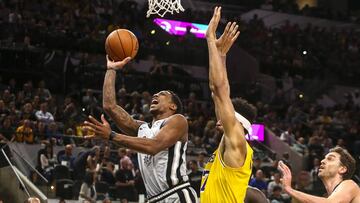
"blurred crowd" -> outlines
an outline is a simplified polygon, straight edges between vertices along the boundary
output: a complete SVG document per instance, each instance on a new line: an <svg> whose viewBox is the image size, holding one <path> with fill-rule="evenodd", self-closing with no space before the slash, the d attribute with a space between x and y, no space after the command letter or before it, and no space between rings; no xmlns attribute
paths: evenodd
<svg viewBox="0 0 360 203"><path fill-rule="evenodd" d="M131 75L124 72L117 94L117 103L136 119L151 122L149 108L152 94L161 89L168 88L174 90L183 98L184 112L189 124L189 134L188 155L193 157L188 164L190 180L194 188L200 188L201 171L209 154L215 150L222 135L217 131L213 105L208 97L204 97L204 86L190 82L184 76L184 72L176 72L176 67L159 65L159 61L198 64L204 65L207 58L207 51L205 42L188 35L181 37L168 36L160 31L158 35L151 35L149 31L155 29L150 19L145 19L146 7L139 7L135 1L75 1L5 0L0 2L0 14L2 61L9 60L8 67L12 68L13 62L23 61L17 69L33 65L36 58L31 55L17 55L19 50L15 51L13 55L7 55L9 47L37 53L41 49L59 50L81 52L87 57L92 53L104 53L103 43L108 33L117 28L127 28L132 30L140 40L141 50L139 58L145 58L149 53L156 55L153 66L148 74ZM258 122L262 123L295 151L304 156L308 161L307 166L294 181L297 189L312 193L322 193L321 183L316 175L322 157L333 146L346 147L358 160L360 153L360 141L359 137L360 125L360 91L349 92L344 95L345 103L338 103L330 107L324 107L306 96L299 94L289 97L289 89L301 86L302 78L313 78L354 82L360 74L358 68L360 64L359 50L360 42L359 34L353 30L337 30L315 27L309 24L304 30L287 22L279 28L266 28L262 20L255 15L251 21L241 23L241 36L238 41L241 46L259 60L262 72L281 78L285 72L289 74L269 100L250 99L258 109ZM49 180L71 179L74 188L78 188L77 193L71 193L70 196L91 201L95 199L113 199L136 200L138 193L145 193L138 169L136 154L130 150L122 148L111 142L99 142L82 139L94 133L82 124L89 114L98 117L102 114L102 92L95 89L88 89L86 82L81 81L81 77L73 73L73 82L81 83L85 89L73 88L68 92L62 92L57 89L51 89L46 85L50 80L31 80L25 81L21 78L0 79L0 142L16 142L30 144L41 144L37 159L37 169ZM273 159L255 155L254 160L253 176L249 184L260 189L274 202L288 202L290 198L282 192L277 165L278 159L289 160L289 155L285 153ZM172 17L206 24L211 12L189 10L183 14ZM74 155L72 150L79 147L86 147L84 152ZM61 153L54 154L53 149L54 145L64 147ZM32 172L32 180L41 184L41 179ZM240 16L230 16L229 19L241 21ZM90 81L94 86L96 80L103 80L95 77ZM184 44L191 45L189 49L184 49ZM221 19L222 28L227 19ZM170 45L164 43L170 39ZM109 190L109 195L102 193ZM305 7L302 14L306 15Z"/></svg>
<svg viewBox="0 0 360 203"><path fill-rule="evenodd" d="M45 54L38 50L42 48L85 53L104 53L104 42L107 35L116 28L130 29L137 37L140 42L140 51L137 59L147 58L150 54L156 55L159 60L181 64L185 63L204 66L207 62L207 52L205 40L197 39L191 33L181 37L172 36L156 27L151 18L145 18L146 5L140 6L134 1L127 0L121 1L48 1L44 2L35 0L25 1L14 1L8 0L0 2L0 27L5 31L0 34L1 46L9 49L14 48ZM262 72L278 76L285 70L292 75L297 74L307 78L316 78L355 82L360 73L357 68L360 64L359 57L360 35L355 29L341 29L317 27L310 24L303 28L296 24L292 24L287 20L281 27L269 28L265 27L263 21L255 15L249 22L243 22L240 17L242 13L236 14L231 13L224 16L220 23L220 27L225 27L225 23L229 20L239 21L241 25L241 36L238 41L239 45L259 60ZM187 9L184 13L168 16L169 18L206 24L211 15L211 11L203 11ZM23 57L27 58L20 66L33 65L35 60L42 60L35 54L25 53ZM85 59L90 63L90 59ZM280 5L289 3L284 2Z"/></svg>

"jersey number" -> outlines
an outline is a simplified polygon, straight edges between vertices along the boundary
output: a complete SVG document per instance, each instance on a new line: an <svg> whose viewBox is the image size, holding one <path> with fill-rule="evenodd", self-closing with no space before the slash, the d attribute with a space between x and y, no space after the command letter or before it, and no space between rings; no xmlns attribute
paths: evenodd
<svg viewBox="0 0 360 203"><path fill-rule="evenodd" d="M210 171L206 170L204 170L203 173L203 178L204 180L202 185L201 186L200 190L202 193L205 189L206 184L208 179L208 176Z"/></svg>

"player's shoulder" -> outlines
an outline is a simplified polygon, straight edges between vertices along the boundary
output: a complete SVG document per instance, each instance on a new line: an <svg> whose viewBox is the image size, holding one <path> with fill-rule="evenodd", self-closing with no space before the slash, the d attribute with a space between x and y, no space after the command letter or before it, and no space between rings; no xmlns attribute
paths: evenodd
<svg viewBox="0 0 360 203"><path fill-rule="evenodd" d="M340 191L344 193L349 193L349 192L353 194L356 193L358 194L360 191L359 186L352 180L344 180L339 186L338 192Z"/></svg>
<svg viewBox="0 0 360 203"><path fill-rule="evenodd" d="M344 187L350 187L359 188L359 187L353 180L349 179L350 180L344 180L342 183Z"/></svg>
<svg viewBox="0 0 360 203"><path fill-rule="evenodd" d="M175 122L185 122L187 125L187 120L185 116L181 114L175 114L171 116L167 119Z"/></svg>

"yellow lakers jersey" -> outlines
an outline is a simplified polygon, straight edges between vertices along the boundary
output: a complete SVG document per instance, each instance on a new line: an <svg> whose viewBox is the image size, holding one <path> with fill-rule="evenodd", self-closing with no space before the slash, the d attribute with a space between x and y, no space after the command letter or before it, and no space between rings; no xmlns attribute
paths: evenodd
<svg viewBox="0 0 360 203"><path fill-rule="evenodd" d="M215 151L209 161L206 165L204 169L201 183L200 194L200 203L243 203L245 197L246 191L251 174L252 170L252 159L253 151L247 142L247 151L246 158L242 167L238 168L233 168L226 166L219 151L219 148Z"/></svg>

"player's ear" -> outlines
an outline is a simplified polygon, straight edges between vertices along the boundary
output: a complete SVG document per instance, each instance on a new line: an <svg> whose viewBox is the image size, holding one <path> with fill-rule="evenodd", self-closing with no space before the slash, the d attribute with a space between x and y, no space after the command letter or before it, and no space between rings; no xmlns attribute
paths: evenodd
<svg viewBox="0 0 360 203"><path fill-rule="evenodd" d="M177 111L177 105L173 103L170 104L170 109L175 112Z"/></svg>
<svg viewBox="0 0 360 203"><path fill-rule="evenodd" d="M344 174L347 172L347 167L343 166L340 166L339 173L343 175Z"/></svg>

